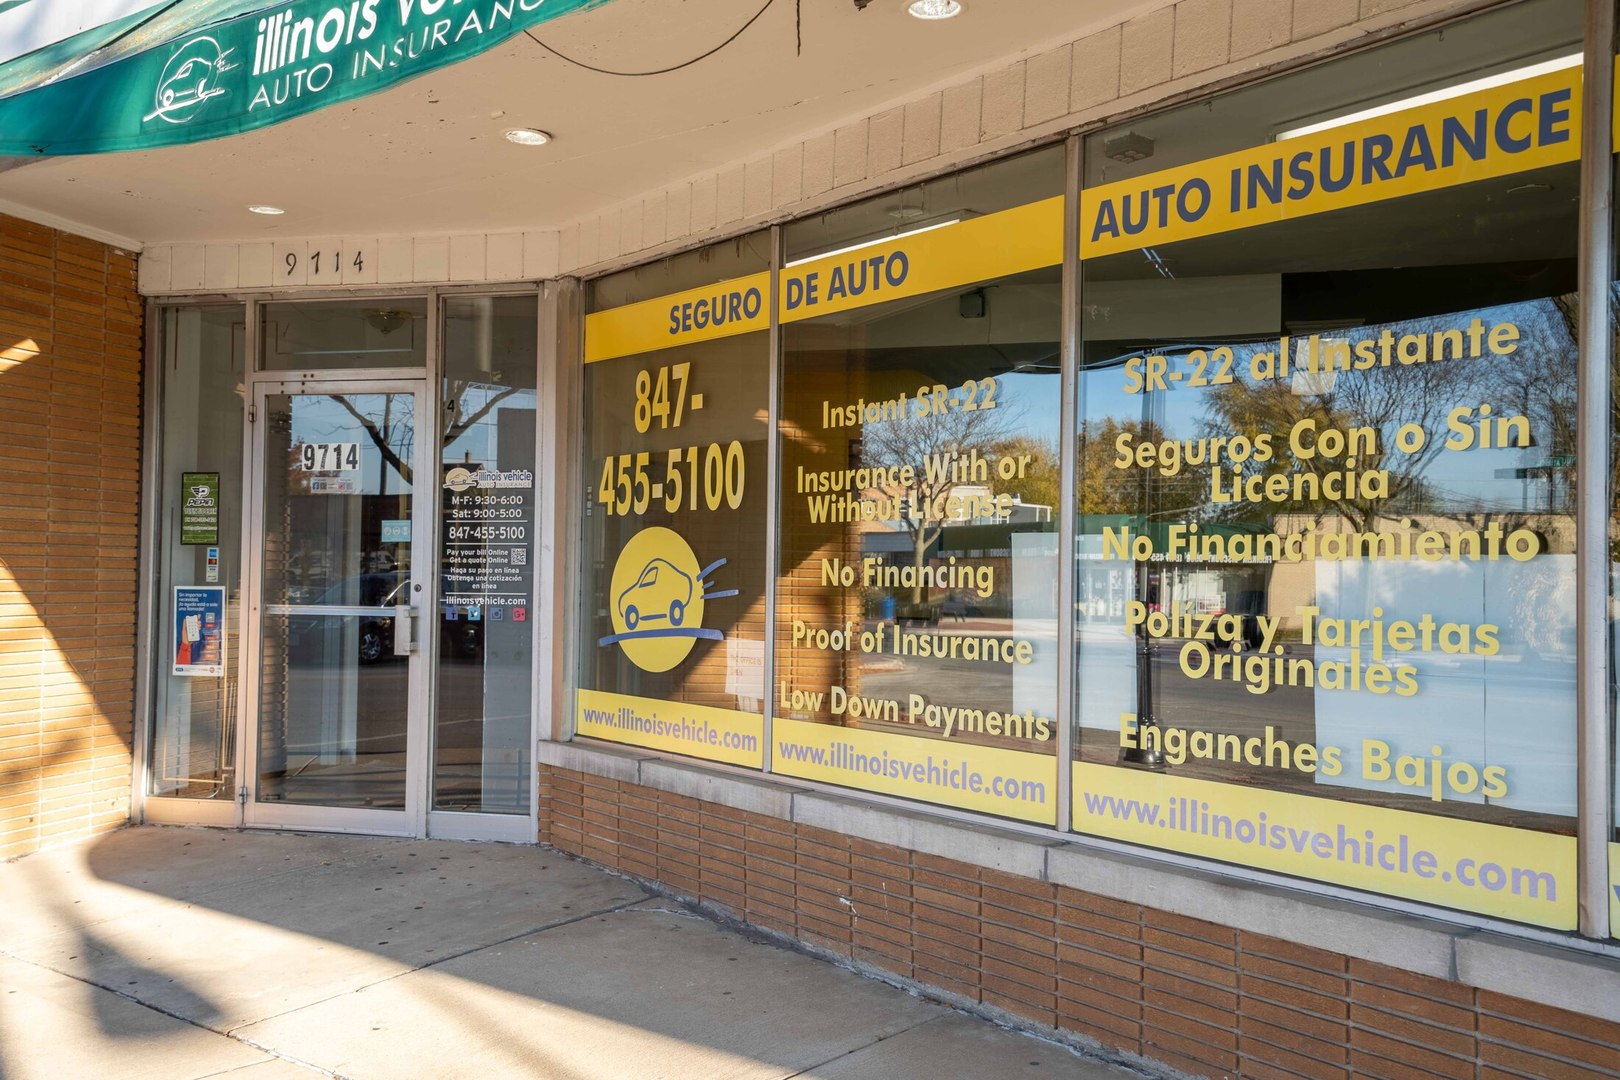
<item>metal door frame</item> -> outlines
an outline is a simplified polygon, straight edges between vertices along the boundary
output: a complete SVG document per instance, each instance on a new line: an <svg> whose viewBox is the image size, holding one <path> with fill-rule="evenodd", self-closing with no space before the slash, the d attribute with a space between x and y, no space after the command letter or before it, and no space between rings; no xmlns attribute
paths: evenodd
<svg viewBox="0 0 1620 1080"><path fill-rule="evenodd" d="M418 837L427 836L431 706L431 645L423 642L433 624L437 586L433 558L435 485L425 483L435 440L431 425L432 396L426 376L371 378L345 372L283 379L261 377L250 382L252 401L247 425L251 447L246 472L243 579L244 611L240 636L242 653L237 750L238 772L243 795L239 803L242 824L251 828L295 829ZM259 688L262 662L264 499L267 463L265 451L266 399L273 395L309 396L347 393L390 393L413 395L417 428L412 448L413 489L411 582L418 612L413 622L414 646L407 662L405 805L403 811L259 802L258 748L261 722Z"/></svg>

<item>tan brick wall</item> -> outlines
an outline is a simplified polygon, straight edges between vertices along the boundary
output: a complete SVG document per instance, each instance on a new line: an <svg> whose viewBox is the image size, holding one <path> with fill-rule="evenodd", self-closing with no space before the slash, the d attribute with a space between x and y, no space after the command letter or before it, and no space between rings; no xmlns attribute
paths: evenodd
<svg viewBox="0 0 1620 1080"><path fill-rule="evenodd" d="M1591 1078L1620 1076L1620 1025L1199 920L624 782L544 765L539 770L541 839L565 851L662 885L715 910L908 980L1004 1011L1034 1026L1087 1037L1198 1076L1386 1078Z"/></svg>
<svg viewBox="0 0 1620 1080"><path fill-rule="evenodd" d="M0 859L25 854L51 842L118 827L128 821L134 676L141 397L142 307L136 292L135 254L0 214Z"/></svg>

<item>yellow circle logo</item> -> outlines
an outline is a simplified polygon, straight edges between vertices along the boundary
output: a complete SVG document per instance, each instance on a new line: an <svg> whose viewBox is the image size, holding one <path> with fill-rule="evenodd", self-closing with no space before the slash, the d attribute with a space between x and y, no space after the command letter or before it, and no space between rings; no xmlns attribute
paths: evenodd
<svg viewBox="0 0 1620 1080"><path fill-rule="evenodd" d="M689 655L699 637L719 637L718 632L703 632L704 595L703 572L693 551L681 535L664 527L650 527L634 535L621 551L613 571L610 588L610 615L615 639L631 662L647 672L662 672L674 668Z"/></svg>

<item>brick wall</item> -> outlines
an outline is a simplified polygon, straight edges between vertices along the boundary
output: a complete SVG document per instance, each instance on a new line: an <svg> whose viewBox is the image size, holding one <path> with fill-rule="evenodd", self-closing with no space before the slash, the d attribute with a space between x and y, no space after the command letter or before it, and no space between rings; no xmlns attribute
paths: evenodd
<svg viewBox="0 0 1620 1080"><path fill-rule="evenodd" d="M0 214L0 859L25 854L51 842L117 827L128 821L134 674L141 397L142 307L136 292L135 254Z"/></svg>
<svg viewBox="0 0 1620 1080"><path fill-rule="evenodd" d="M608 778L542 764L539 773L541 839L568 852L666 887L723 913L1042 1028L1084 1037L1198 1076L1346 1078L1573 1078L1620 1077L1620 1025L1454 983L1039 881Z"/></svg>

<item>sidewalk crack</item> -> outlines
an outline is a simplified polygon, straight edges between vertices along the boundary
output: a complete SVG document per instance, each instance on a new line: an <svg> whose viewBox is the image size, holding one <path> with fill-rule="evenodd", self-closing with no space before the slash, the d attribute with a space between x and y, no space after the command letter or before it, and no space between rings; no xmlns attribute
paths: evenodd
<svg viewBox="0 0 1620 1080"><path fill-rule="evenodd" d="M785 1074L777 1080L792 1080L824 1067L833 1062L866 1050L898 1036L928 1025L937 1023L947 1018L948 1014L928 1018L899 1030L881 1036L874 1040L788 1074Z"/></svg>

